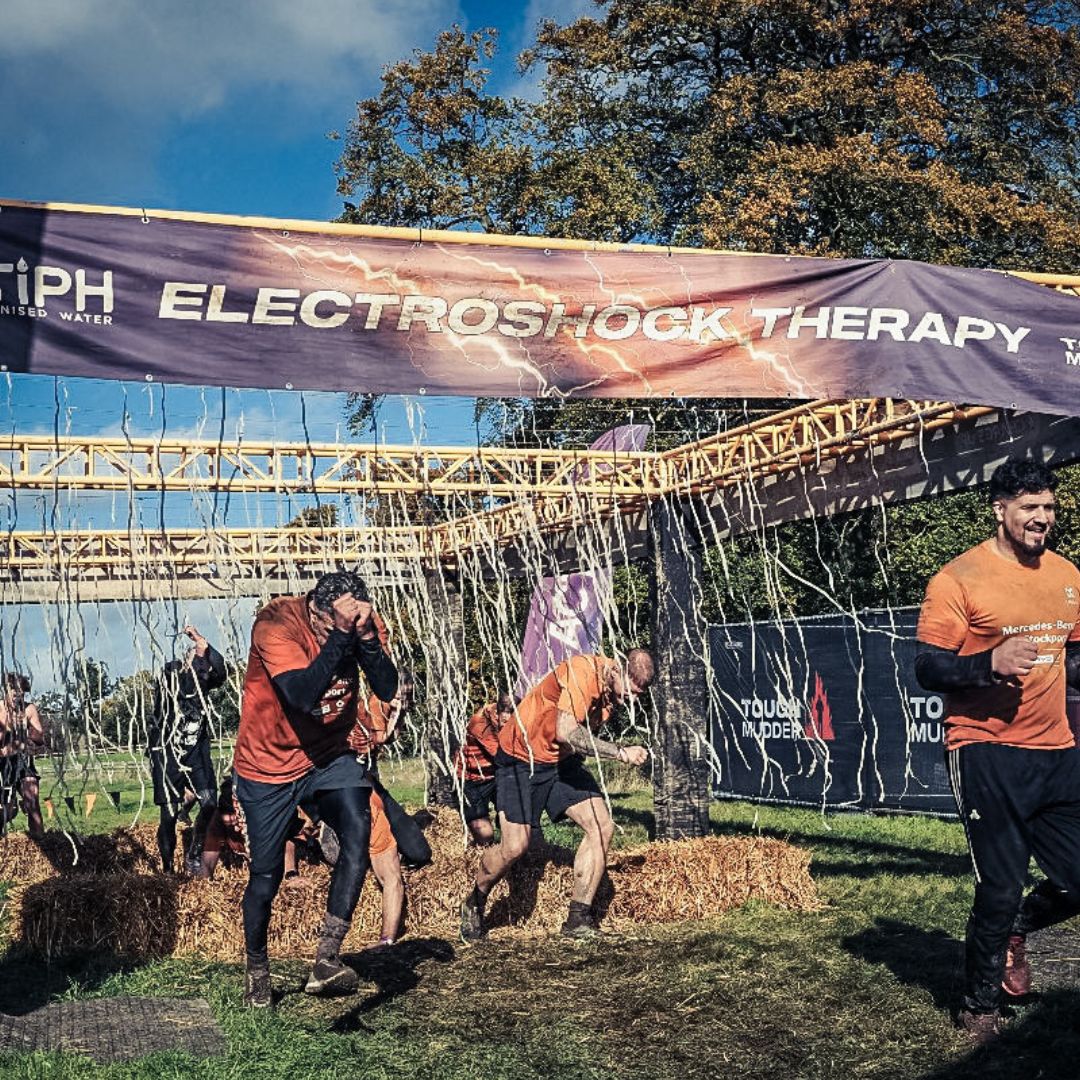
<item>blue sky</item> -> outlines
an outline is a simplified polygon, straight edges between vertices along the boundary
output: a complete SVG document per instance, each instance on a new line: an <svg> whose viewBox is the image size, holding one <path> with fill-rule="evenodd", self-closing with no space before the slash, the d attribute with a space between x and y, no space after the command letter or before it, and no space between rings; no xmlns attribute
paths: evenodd
<svg viewBox="0 0 1080 1080"><path fill-rule="evenodd" d="M5 0L0 46L0 198L328 220L342 211L332 168L341 148L327 133L346 130L357 100L377 93L383 66L433 45L439 31L457 23L470 30L495 25L501 36L491 86L502 93L526 93L513 60L543 17L565 22L592 8L588 0L532 0L518 4L444 0L303 0L187 0ZM422 402L386 402L381 437L410 442L420 433L430 442L472 442L471 402L429 400ZM76 388L79 410L72 430L105 432L116 426L116 387L84 383ZM307 416L318 429L311 438L331 438L341 422L341 401L317 394ZM51 385L20 392L19 399L51 407ZM254 416L268 409L265 393L236 405ZM279 415L301 407L281 397L274 405ZM11 394L0 386L0 410L13 407ZM202 408L196 393L191 409Z"/></svg>
<svg viewBox="0 0 1080 1080"><path fill-rule="evenodd" d="M417 50L431 48L439 31L452 25L499 28L501 46L491 87L502 93L524 93L513 59L543 17L565 22L591 9L588 0L528 0L517 5L447 0L186 0L4 0L0 43L0 198L328 220L341 213L332 167L341 147L326 135L347 128L357 100L377 93L381 68ZM101 435L162 432L163 403L167 435L234 432L251 439L279 436L332 440L343 431L343 395L165 388L129 384L13 375L0 382L0 427L4 432L53 431ZM202 621L208 633L231 624L229 613L201 609L132 613L15 608L9 604L0 611L0 667L14 654L40 671L39 687L58 684L66 657L85 640L120 673L144 665L151 649L146 637L165 632L186 616ZM474 443L471 399L388 400L380 417L380 438L387 442ZM41 499L22 494L4 505L4 528L31 528L45 516ZM78 523L107 526L121 511L112 501L85 499L77 504Z"/></svg>

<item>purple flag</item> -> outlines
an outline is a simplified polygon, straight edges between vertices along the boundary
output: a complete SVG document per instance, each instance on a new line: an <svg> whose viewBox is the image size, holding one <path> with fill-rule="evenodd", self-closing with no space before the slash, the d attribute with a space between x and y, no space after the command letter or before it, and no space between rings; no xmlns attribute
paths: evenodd
<svg viewBox="0 0 1080 1080"><path fill-rule="evenodd" d="M594 572L544 577L534 590L523 641L521 671L515 692L519 699L558 664L575 655L597 652L600 644L603 614L609 602L611 587L611 569L605 568ZM603 434L590 446L591 450L609 450L615 453L642 451L652 430L650 424L616 426ZM578 467L574 480L588 479L588 464ZM601 471L606 467L601 463L595 467Z"/></svg>

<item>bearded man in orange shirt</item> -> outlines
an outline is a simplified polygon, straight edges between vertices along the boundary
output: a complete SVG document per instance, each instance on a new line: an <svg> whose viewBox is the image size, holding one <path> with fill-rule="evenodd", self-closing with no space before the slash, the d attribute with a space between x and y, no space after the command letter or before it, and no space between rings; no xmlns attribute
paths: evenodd
<svg viewBox="0 0 1080 1080"><path fill-rule="evenodd" d="M586 754L639 766L647 762L647 750L640 745L622 746L598 738L595 731L608 720L617 704L646 691L656 675L653 658L645 649L631 649L623 664L599 655L580 655L560 664L523 698L514 717L502 727L494 764L500 843L487 849L482 857L473 890L461 906L461 938L468 943L480 940L485 934L483 912L490 890L528 849L532 829L539 826L544 809L553 822L567 817L585 831L575 859L573 893L568 917L561 928L565 935L582 938L595 936L599 932L591 906L603 875L614 826L600 788L582 761Z"/></svg>
<svg viewBox="0 0 1080 1080"><path fill-rule="evenodd" d="M1023 934L1080 911L1080 757L1066 716L1066 684L1080 687L1080 570L1045 546L1055 519L1055 475L1041 463L1009 458L990 477L990 500L997 524L995 535L951 562L929 581L916 632L920 646L914 670L922 688L945 694L946 748L950 777L971 854L975 876L975 896L966 934L965 991L957 1022L979 1043L989 1041L1000 1032L1003 979L1012 994L1025 991L1027 979L1022 953ZM1052 882L1036 890L1018 910L1032 855ZM1012 971L1005 972L1011 932L1019 922L1022 933L1015 935Z"/></svg>

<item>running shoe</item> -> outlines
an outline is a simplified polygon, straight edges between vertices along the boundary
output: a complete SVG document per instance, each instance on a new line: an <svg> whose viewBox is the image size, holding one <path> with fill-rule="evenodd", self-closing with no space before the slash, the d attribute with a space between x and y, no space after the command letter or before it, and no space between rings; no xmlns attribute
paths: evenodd
<svg viewBox="0 0 1080 1080"><path fill-rule="evenodd" d="M1004 992L1010 997L1024 997L1031 993L1031 970L1025 954L1026 940L1024 935L1012 934L1008 940L1005 969L1002 984Z"/></svg>
<svg viewBox="0 0 1080 1080"><path fill-rule="evenodd" d="M461 904L460 913L461 917L460 930L460 937L463 942L469 944L480 942L484 937L486 932L482 911L474 902L472 893Z"/></svg>
<svg viewBox="0 0 1080 1080"><path fill-rule="evenodd" d="M269 968L249 968L245 974L245 989L243 1000L245 1006L253 1009L270 1008L273 1003L273 998L271 986L271 978Z"/></svg>
<svg viewBox="0 0 1080 1080"><path fill-rule="evenodd" d="M336 866L340 856L340 845L338 837L332 828L325 821L320 823L318 839L319 848L324 862L331 867Z"/></svg>
<svg viewBox="0 0 1080 1080"><path fill-rule="evenodd" d="M326 995L349 994L355 992L359 985L359 978L356 971L338 959L323 959L316 961L304 987L305 993L316 995Z"/></svg>

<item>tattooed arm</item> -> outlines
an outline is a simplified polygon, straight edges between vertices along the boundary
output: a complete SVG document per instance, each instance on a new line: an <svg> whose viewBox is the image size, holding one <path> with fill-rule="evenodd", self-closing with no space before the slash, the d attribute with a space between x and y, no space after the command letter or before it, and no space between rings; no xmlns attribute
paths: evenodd
<svg viewBox="0 0 1080 1080"><path fill-rule="evenodd" d="M623 747L597 737L583 724L579 723L571 713L559 711L556 723L556 741L576 753L586 756L594 755L598 757L625 762L636 765L643 764L647 758L647 752L643 747L635 746Z"/></svg>

